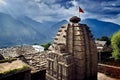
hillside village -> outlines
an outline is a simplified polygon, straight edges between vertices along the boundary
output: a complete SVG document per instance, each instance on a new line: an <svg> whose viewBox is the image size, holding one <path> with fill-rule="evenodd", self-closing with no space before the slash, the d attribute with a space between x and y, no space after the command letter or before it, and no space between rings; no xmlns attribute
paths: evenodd
<svg viewBox="0 0 120 80"><path fill-rule="evenodd" d="M37 52L36 52L34 48L31 46L24 46L20 47L14 47L2 49L0 51L0 59L2 60L6 58L14 58L18 59L12 62L18 61L17 62L16 64L10 63L6 65L9 67L9 64L14 65L11 67L15 68L17 68L14 66L16 66L20 67L18 66L23 65L23 63L28 64L31 70L31 72L29 73L34 74L38 72L39 72L43 73L40 75L44 75L46 74L41 72L45 70L46 70L46 66L47 62L46 59L48 55L46 52L47 51ZM44 76L43 78L42 76L43 79L40 79L42 78L40 77L38 78L37 76L37 79L33 78L33 80L40 80L38 79L42 80L44 80ZM101 76L98 77L101 78L106 75L100 74ZM3 78L3 80L5 76L3 77L1 77L0 80ZM0 67L2 65L0 62ZM19 54L20 51L21 54ZM107 79L110 80L110 78ZM22 60L22 64L21 63ZM18 65L19 63L20 65ZM9 68L11 69L13 68ZM0 71L1 73L1 69Z"/></svg>

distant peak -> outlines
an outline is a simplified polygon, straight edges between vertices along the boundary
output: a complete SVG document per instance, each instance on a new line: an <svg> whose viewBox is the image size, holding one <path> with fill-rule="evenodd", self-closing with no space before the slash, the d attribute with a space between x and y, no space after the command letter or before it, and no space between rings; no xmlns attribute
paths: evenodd
<svg viewBox="0 0 120 80"><path fill-rule="evenodd" d="M120 25L112 22L100 20L93 18L88 18L83 20L82 19L82 23L101 23L112 24L119 25L120 27Z"/></svg>

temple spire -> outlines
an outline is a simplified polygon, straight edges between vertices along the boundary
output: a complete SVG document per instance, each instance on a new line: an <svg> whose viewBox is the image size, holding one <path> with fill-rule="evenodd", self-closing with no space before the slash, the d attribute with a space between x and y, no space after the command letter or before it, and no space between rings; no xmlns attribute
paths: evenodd
<svg viewBox="0 0 120 80"><path fill-rule="evenodd" d="M69 21L73 23L78 23L82 20L78 17L76 16L72 16L74 17L71 17Z"/></svg>

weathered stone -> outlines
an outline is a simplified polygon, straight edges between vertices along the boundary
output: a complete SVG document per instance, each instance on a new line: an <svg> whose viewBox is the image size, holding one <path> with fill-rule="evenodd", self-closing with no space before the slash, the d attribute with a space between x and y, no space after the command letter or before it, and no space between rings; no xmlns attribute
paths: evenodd
<svg viewBox="0 0 120 80"><path fill-rule="evenodd" d="M57 40L54 40L54 45L51 46L54 46L50 49L49 54L47 70L46 76L46 80L97 80L97 52L94 40L93 39L91 32L88 27L87 25L83 24L79 24L80 18L79 18L75 16L70 19L70 20L72 23L72 25L69 24L61 27L56 37L57 37ZM94 75L94 79L93 77Z"/></svg>
<svg viewBox="0 0 120 80"><path fill-rule="evenodd" d="M72 16L74 17L70 18L70 21L73 23L78 23L81 19L78 17L76 16Z"/></svg>

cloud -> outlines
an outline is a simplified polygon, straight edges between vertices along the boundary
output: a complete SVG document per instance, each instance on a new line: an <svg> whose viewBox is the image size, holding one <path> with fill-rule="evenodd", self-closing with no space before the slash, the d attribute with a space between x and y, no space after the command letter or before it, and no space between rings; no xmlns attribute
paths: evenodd
<svg viewBox="0 0 120 80"><path fill-rule="evenodd" d="M103 18L102 20L104 21L113 22L120 25L120 14L115 17L109 18Z"/></svg>
<svg viewBox="0 0 120 80"><path fill-rule="evenodd" d="M65 2L61 0L61 3L60 0L56 1L58 0L49 0L51 1L47 0L3 0L8 4L1 7L0 8L0 12L3 12L11 15L16 18L16 17L23 16L29 16L30 18L34 18L33 19L41 22L46 21L58 21L64 19L66 19L75 14L76 14L76 8L74 6L76 3L72 1L69 1ZM66 7L67 5L67 9Z"/></svg>
<svg viewBox="0 0 120 80"><path fill-rule="evenodd" d="M64 3L62 1L61 4L53 0L51 3L53 3L51 5L46 3L46 2L37 1L37 5L39 6L39 10L43 12L41 13L39 13L39 17L35 16L37 17L34 17L34 19L40 21L40 22L48 20L49 21L57 21L65 19L67 19L71 16L75 14L76 14L76 8L74 6L70 7L65 8L67 7L65 6L67 6L73 3L71 1L69 2L65 2L67 3L63 6ZM68 3L70 4L67 4Z"/></svg>
<svg viewBox="0 0 120 80"><path fill-rule="evenodd" d="M81 17L84 18L95 18L100 20L104 20L119 24L120 24L120 22L116 21L116 19L117 21L119 16L117 15L120 15L120 0L80 0L79 3L80 5L81 3L81 5L84 9L86 14Z"/></svg>
<svg viewBox="0 0 120 80"><path fill-rule="evenodd" d="M79 6L84 9L85 13L80 15L82 19L89 18L96 18L96 19L112 21L115 23L120 24L120 22L116 21L119 19L120 11L120 0L0 0L0 4L6 4L4 5L0 5L0 12L3 12L11 15L16 18L20 16L27 16L35 20L40 22L49 21L59 21L63 19L69 19L71 16L76 15L78 16L79 15L78 10L78 6Z"/></svg>
<svg viewBox="0 0 120 80"><path fill-rule="evenodd" d="M0 5L6 5L6 2L4 0L0 0Z"/></svg>

